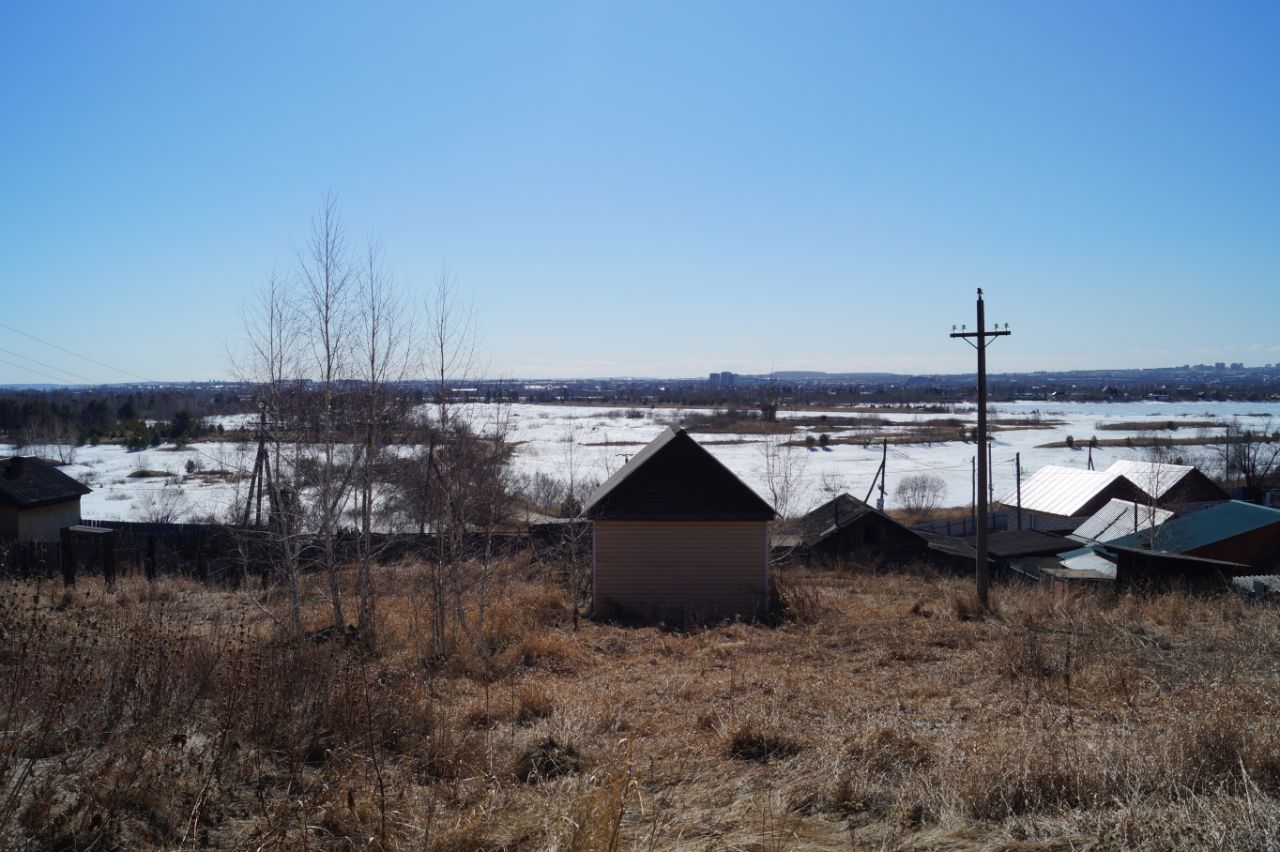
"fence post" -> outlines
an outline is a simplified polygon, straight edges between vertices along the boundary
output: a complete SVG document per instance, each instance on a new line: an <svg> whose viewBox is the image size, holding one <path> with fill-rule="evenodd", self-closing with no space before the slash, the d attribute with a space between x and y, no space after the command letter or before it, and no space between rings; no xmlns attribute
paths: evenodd
<svg viewBox="0 0 1280 852"><path fill-rule="evenodd" d="M61 567L65 587L74 587L76 580L76 568L72 534L70 528L61 528L60 533L60 547Z"/></svg>
<svg viewBox="0 0 1280 852"><path fill-rule="evenodd" d="M150 582L154 582L157 577L157 567L156 563L157 553L157 542L155 533L148 533L146 539L145 572L145 577Z"/></svg>
<svg viewBox="0 0 1280 852"><path fill-rule="evenodd" d="M102 542L103 576L105 584L108 590L114 590L116 575L115 540L116 533L113 531L106 535L102 536Z"/></svg>

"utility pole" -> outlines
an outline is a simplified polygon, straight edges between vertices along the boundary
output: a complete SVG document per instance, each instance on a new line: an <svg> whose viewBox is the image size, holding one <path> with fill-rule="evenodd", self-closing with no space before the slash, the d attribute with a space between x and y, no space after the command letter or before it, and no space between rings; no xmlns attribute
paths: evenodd
<svg viewBox="0 0 1280 852"><path fill-rule="evenodd" d="M994 474L993 451L993 441L989 437L987 442L988 478L988 485L987 500L989 508L994 505Z"/></svg>
<svg viewBox="0 0 1280 852"><path fill-rule="evenodd" d="M878 499L877 509L883 512L885 499L885 483L884 478L886 473L887 459L887 438L883 440L882 453L882 460L879 466L863 502L869 505L870 498L872 494L876 489L877 481L879 482L880 495Z"/></svg>
<svg viewBox="0 0 1280 852"><path fill-rule="evenodd" d="M1021 475L1020 452L1015 454L1015 473L1017 501L1017 529L1022 530L1022 511L1021 488Z"/></svg>
<svg viewBox="0 0 1280 852"><path fill-rule="evenodd" d="M976 331L968 332L962 325L958 332L954 326L950 337L963 339L977 350L977 445L980 453L987 445L986 349L994 338L1011 334L1006 323L1003 330L986 330L982 288L978 288L976 308L977 314ZM978 462L976 487L977 507L977 542L975 559L976 587L979 604L984 610L989 608L988 532L987 527L988 507L986 501L988 466Z"/></svg>
<svg viewBox="0 0 1280 852"><path fill-rule="evenodd" d="M877 507L879 511L883 512L885 504L885 482L887 474L887 438L885 438L882 447L882 455L880 485L880 494Z"/></svg>

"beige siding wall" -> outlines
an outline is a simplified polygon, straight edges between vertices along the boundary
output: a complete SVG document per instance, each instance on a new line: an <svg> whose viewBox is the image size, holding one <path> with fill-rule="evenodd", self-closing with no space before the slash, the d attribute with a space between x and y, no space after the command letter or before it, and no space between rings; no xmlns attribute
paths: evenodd
<svg viewBox="0 0 1280 852"><path fill-rule="evenodd" d="M21 541L59 541L59 530L65 527L79 524L81 519L79 499L32 509L25 509L18 513L17 538Z"/></svg>
<svg viewBox="0 0 1280 852"><path fill-rule="evenodd" d="M595 523L595 607L597 616L663 620L684 617L752 616L764 610L767 597L767 535L765 522L695 522L599 521Z"/></svg>

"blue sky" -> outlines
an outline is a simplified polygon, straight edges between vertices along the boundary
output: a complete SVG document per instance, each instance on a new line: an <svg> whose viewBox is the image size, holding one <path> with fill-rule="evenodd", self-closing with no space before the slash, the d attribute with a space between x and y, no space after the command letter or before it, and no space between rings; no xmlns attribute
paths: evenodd
<svg viewBox="0 0 1280 852"><path fill-rule="evenodd" d="M1151 366L1207 361L1280 362L1280 6L1273 3L728 3L211 3L6 4L0 16L0 323L101 362L97 365L0 326L0 382L39 382L56 373L23 357L97 380L224 378L242 327L241 308L272 267L287 265L326 192L338 193L351 239L377 234L400 281L424 294L446 263L476 301L487 357L504 376L679 375L795 369L959 372L973 369L971 349L946 337L952 323L971 322L974 287L986 288L990 320L1010 323L1015 335L992 350L992 370Z"/></svg>

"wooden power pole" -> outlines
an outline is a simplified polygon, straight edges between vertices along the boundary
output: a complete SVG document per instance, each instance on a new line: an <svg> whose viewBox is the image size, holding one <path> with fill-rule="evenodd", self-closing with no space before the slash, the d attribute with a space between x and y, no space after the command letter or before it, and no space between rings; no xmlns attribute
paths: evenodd
<svg viewBox="0 0 1280 852"><path fill-rule="evenodd" d="M977 289L977 324L975 332L966 331L963 325L958 332L953 325L952 338L962 338L977 350L977 446L980 452L987 447L986 349L995 337L1011 335L1006 323L1003 329L986 330L982 288ZM975 558L976 587L979 604L984 610L989 608L988 525L987 481L988 477L988 465L980 461L976 464L977 472L976 494L977 500L977 542Z"/></svg>

